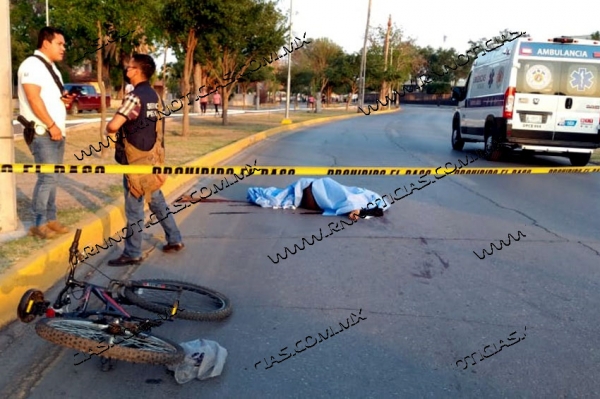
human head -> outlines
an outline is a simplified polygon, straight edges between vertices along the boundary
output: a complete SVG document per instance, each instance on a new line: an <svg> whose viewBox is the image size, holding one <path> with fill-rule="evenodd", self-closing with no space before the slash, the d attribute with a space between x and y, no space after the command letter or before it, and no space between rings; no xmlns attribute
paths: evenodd
<svg viewBox="0 0 600 399"><path fill-rule="evenodd" d="M126 73L127 77L134 86L141 82L149 80L155 72L156 66L154 61L150 55L144 54L139 54L135 53L131 58L127 66L127 71Z"/></svg>
<svg viewBox="0 0 600 399"><path fill-rule="evenodd" d="M66 50L65 47L65 42L64 33L60 29L47 26L41 29L38 35L37 49L40 51L53 62L62 61Z"/></svg>

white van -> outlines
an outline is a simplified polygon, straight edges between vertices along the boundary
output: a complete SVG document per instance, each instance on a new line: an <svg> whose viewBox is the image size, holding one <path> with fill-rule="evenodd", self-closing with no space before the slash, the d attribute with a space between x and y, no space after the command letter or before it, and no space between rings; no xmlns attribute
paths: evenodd
<svg viewBox="0 0 600 399"><path fill-rule="evenodd" d="M600 41L572 39L564 37L538 41L522 36L481 55L474 61L465 86L453 88L453 96L459 103L452 121L452 147L456 150L462 150L465 142L485 142L486 159L494 161L500 159L503 151L517 149L533 153L567 156L573 166L586 166L595 148L600 148Z"/></svg>

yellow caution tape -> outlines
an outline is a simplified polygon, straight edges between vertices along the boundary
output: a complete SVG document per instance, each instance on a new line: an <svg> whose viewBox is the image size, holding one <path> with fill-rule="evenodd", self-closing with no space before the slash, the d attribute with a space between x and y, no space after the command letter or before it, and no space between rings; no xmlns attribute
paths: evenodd
<svg viewBox="0 0 600 399"><path fill-rule="evenodd" d="M452 173L445 167L375 167L357 166L347 167L309 166L267 166L259 167L253 166L254 172L251 174L264 175L299 175L304 176L327 175L361 175L392 176L401 175L458 174L476 175L531 174L580 173L600 173L600 166L572 167L526 167L492 168L488 167L470 168L462 167ZM249 175L247 166L204 166L200 165L184 166L119 165L78 165L56 164L1 164L0 173L56 173L129 174L210 175L241 174L243 169L245 174Z"/></svg>

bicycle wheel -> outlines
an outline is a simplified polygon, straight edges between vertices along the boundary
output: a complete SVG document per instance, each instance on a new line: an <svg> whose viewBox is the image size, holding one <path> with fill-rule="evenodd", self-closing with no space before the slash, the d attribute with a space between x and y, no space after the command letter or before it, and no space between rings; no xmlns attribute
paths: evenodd
<svg viewBox="0 0 600 399"><path fill-rule="evenodd" d="M125 288L124 293L127 299L139 307L160 314L171 315L174 304L178 301L181 309L177 309L176 317L183 319L201 321L216 321L228 317L232 311L231 301L224 295L211 289L193 284L172 280L149 279L145 280L130 281L131 285Z"/></svg>
<svg viewBox="0 0 600 399"><path fill-rule="evenodd" d="M77 350L82 351L84 356L75 357L76 362L86 361L86 355L94 355L127 361L134 363L161 364L162 365L178 363L184 360L185 353L181 346L171 341L143 332L134 334L126 330L123 336L114 336L107 332L108 325L104 323L96 323L89 320L74 318L42 318L36 325L36 332L39 336L52 343Z"/></svg>

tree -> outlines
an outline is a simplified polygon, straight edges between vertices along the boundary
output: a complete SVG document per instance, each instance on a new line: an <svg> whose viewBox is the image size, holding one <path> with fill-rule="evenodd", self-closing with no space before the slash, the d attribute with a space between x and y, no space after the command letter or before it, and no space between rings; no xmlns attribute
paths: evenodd
<svg viewBox="0 0 600 399"><path fill-rule="evenodd" d="M27 57L32 55L37 46L37 39L39 30L45 26L45 7L43 1L33 0L10 0L10 12L11 28L10 32L11 44L11 55L12 63L13 83L15 86L18 82L17 72L20 65ZM61 73L66 72L61 69Z"/></svg>
<svg viewBox="0 0 600 399"><path fill-rule="evenodd" d="M110 81L110 66L106 60L115 59L123 66L127 59L123 56L130 52L148 50L147 41L151 40L156 31L153 21L157 13L161 13L161 2L157 0L131 0L119 3L113 2L104 2L100 8L95 0L55 0L50 14L53 25L59 26L65 30L67 45L73 51L67 51L67 62L71 65L80 64L80 59L91 60L96 56L96 72L101 98L106 97L105 76ZM103 99L101 106L100 137L102 141L106 123L106 104ZM102 152L101 157L106 156L106 152Z"/></svg>
<svg viewBox="0 0 600 399"><path fill-rule="evenodd" d="M328 84L330 80L335 75L336 61L340 60L344 53L341 47L327 38L320 38L311 41L311 44L304 51L300 53L305 60L306 64L312 72L311 89L315 88L317 92L316 101L321 102L321 94ZM316 106L315 112L318 110Z"/></svg>
<svg viewBox="0 0 600 399"><path fill-rule="evenodd" d="M594 40L600 40L600 31L597 31L591 34L591 39Z"/></svg>
<svg viewBox="0 0 600 399"><path fill-rule="evenodd" d="M170 11L157 17L163 21L162 25L168 34L176 55L183 56L184 60L181 87L183 95L180 100L174 100L171 104L185 99L188 93L191 94L190 87L190 82L194 66L194 59L199 35L211 29L211 25L221 26L223 17L221 13L222 2L213 0L168 0L164 6ZM184 110L182 124L182 136L188 136L189 126L189 109L183 100L182 105ZM188 105L194 101L193 94L189 99ZM167 115L174 111L169 110Z"/></svg>
<svg viewBox="0 0 600 399"><path fill-rule="evenodd" d="M358 93L358 81L360 70L361 55L357 53L353 54L342 54L339 59L334 63L335 67L331 82L335 91L343 92L348 94L346 105L346 112L348 110L354 94Z"/></svg>
<svg viewBox="0 0 600 399"><path fill-rule="evenodd" d="M403 86L404 82L423 68L424 60L419 51L412 38L405 38L402 30L398 28L394 24L391 28L389 43L389 53L386 58L385 50L385 37L388 30L380 26L376 30L370 37L370 46L367 54L369 67L366 74L367 88L380 91L379 100L384 105L390 106L388 98L395 102L396 94L392 95L392 90L398 91Z"/></svg>
<svg viewBox="0 0 600 399"><path fill-rule="evenodd" d="M285 18L275 7L275 2L256 0L221 0L219 4L217 23L205 31L202 43L203 50L207 55L208 65L212 77L221 89L221 94L223 102L223 126L228 124L228 112L229 97L237 83L237 79L254 63L261 63L255 59L262 57L266 61L264 66L273 62L272 53L280 48L285 42L286 27L284 24ZM258 70L254 64L249 72ZM270 60L265 59L266 55L270 55Z"/></svg>

